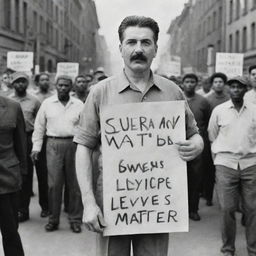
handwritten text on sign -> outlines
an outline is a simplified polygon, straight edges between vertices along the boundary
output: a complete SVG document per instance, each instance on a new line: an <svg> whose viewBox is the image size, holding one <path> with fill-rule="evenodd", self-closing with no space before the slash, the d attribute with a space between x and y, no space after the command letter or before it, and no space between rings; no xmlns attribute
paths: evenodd
<svg viewBox="0 0 256 256"><path fill-rule="evenodd" d="M244 54L236 53L217 53L216 56L216 72L220 72L224 73L230 78L238 75L242 76L243 74L243 62Z"/></svg>
<svg viewBox="0 0 256 256"><path fill-rule="evenodd" d="M74 80L77 75L78 77L79 71L79 63L63 62L61 62L57 64L57 78L60 75L65 75L69 76Z"/></svg>
<svg viewBox="0 0 256 256"><path fill-rule="evenodd" d="M12 52L8 52L7 55L7 67L16 71L24 72L27 71L31 71L31 70L33 67L33 52L14 51Z"/></svg>
<svg viewBox="0 0 256 256"><path fill-rule="evenodd" d="M103 149L103 183L104 217L107 223L107 227L104 232L104 235L115 235L145 233L182 232L188 230L187 187L187 181L186 166L185 162L180 159L175 142L180 141L185 139L185 113L183 101L167 102L138 103L107 106L101 113L102 151Z"/></svg>

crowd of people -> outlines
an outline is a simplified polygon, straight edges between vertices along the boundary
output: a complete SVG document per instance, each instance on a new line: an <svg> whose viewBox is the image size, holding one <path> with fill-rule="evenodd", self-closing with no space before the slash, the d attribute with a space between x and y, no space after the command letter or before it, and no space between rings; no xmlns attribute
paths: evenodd
<svg viewBox="0 0 256 256"><path fill-rule="evenodd" d="M131 16L124 19L119 27L120 51L124 60L124 69L119 76L108 78L101 69L92 74L78 75L73 82L71 76L61 75L56 77L55 86L51 86L49 73L37 73L31 86L31 79L25 73L8 71L2 75L0 94L0 224L5 255L24 255L18 229L18 222L29 221L30 198L33 194L33 170L37 172L39 203L41 210L41 218L49 218L44 230L48 232L58 230L63 196L64 198L64 210L67 211L72 232L80 234L82 221L86 223L87 228L92 231L102 232L106 224L102 212L102 171L100 147L100 109L109 104L159 101L186 100L186 140L180 143L178 149L181 158L187 162L189 211L189 219L200 222L199 207L200 196L205 197L207 206L213 206L213 192L215 186L221 214L221 228L223 245L220 251L226 256L232 256L235 252L235 237L236 231L235 211L242 211L246 233L248 256L256 256L256 98L256 65L249 68L249 79L239 76L229 79L222 73L215 73L199 86L199 77L193 73L184 75L180 84L176 85L172 81L152 73L150 69L151 63L157 52L158 24L150 18ZM108 255L129 255L131 241L135 255L167 255L168 234L142 234L138 236L115 236L108 238ZM107 242L100 236L101 243Z"/></svg>

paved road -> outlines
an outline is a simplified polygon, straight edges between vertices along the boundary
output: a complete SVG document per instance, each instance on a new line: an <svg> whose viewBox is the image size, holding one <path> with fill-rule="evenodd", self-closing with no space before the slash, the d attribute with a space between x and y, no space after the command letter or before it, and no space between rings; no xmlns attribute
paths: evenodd
<svg viewBox="0 0 256 256"><path fill-rule="evenodd" d="M31 220L20 225L20 232L26 254L26 256L94 256L96 247L94 234L85 230L85 228L81 234L75 234L70 231L67 219L67 216L64 212L61 217L60 230L50 233L46 233L43 226L47 223L47 219L43 219L39 217L40 209L37 202L38 198L36 196L32 198L31 207ZM199 222L190 222L190 233L178 233L170 235L170 241L169 256L216 256L220 255L219 248L221 244L220 239L218 209L215 202L213 207L209 207L205 206L205 201L201 199L200 214L203 219ZM240 224L240 214L237 214L237 224L238 228L236 245L237 249L237 256L246 256L246 247L244 239L244 229ZM0 247L0 255L3 255L2 249Z"/></svg>

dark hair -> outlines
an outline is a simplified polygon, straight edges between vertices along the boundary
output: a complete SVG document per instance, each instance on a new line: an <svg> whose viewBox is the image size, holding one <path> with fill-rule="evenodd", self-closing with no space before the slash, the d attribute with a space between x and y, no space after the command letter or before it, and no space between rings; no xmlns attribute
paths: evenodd
<svg viewBox="0 0 256 256"><path fill-rule="evenodd" d="M256 65L253 65L249 66L249 70L248 68L249 74L250 74L253 69L256 69Z"/></svg>
<svg viewBox="0 0 256 256"><path fill-rule="evenodd" d="M84 75L79 75L77 76L76 76L75 81L76 83L78 78L82 78L86 79Z"/></svg>
<svg viewBox="0 0 256 256"><path fill-rule="evenodd" d="M219 72L216 73L214 73L210 78L210 83L212 84L215 78L221 78L226 85L227 80L227 76L223 73Z"/></svg>
<svg viewBox="0 0 256 256"><path fill-rule="evenodd" d="M182 84L185 80L186 79L188 78L196 80L196 83L198 83L198 78L196 74L192 73L187 73L189 74L185 74L182 80Z"/></svg>
<svg viewBox="0 0 256 256"><path fill-rule="evenodd" d="M40 77L43 75L49 76L47 77L50 78L49 74L44 72L37 74L34 79L35 82L38 83L39 83Z"/></svg>
<svg viewBox="0 0 256 256"><path fill-rule="evenodd" d="M149 17L139 16L133 15L135 16L129 16L124 19L121 23L118 29L119 39L122 44L123 38L123 34L125 30L129 27L136 27L134 26L140 27L144 27L149 28L153 31L154 35L154 41L156 44L158 40L159 28L159 27L156 21Z"/></svg>

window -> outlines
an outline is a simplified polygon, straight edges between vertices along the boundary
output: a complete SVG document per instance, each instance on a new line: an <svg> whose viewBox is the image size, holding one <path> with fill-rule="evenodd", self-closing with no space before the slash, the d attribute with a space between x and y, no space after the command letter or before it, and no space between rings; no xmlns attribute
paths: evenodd
<svg viewBox="0 0 256 256"><path fill-rule="evenodd" d="M248 11L248 0L244 0L244 7L243 14L246 15Z"/></svg>
<svg viewBox="0 0 256 256"><path fill-rule="evenodd" d="M243 30L243 45L242 46L243 52L246 52L247 48L247 27L244 27Z"/></svg>
<svg viewBox="0 0 256 256"><path fill-rule="evenodd" d="M6 11L2 12L4 15L4 26L9 29L11 28L11 1L9 0L4 0L4 10Z"/></svg>
<svg viewBox="0 0 256 256"><path fill-rule="evenodd" d="M211 17L208 17L208 25L207 34L210 34L211 32Z"/></svg>
<svg viewBox="0 0 256 256"><path fill-rule="evenodd" d="M252 23L251 26L251 49L254 49L255 47L255 23Z"/></svg>
<svg viewBox="0 0 256 256"><path fill-rule="evenodd" d="M240 4L240 0L236 0L236 19L239 19L240 15L240 11L241 5Z"/></svg>
<svg viewBox="0 0 256 256"><path fill-rule="evenodd" d="M256 0L252 0L252 10L256 8Z"/></svg>
<svg viewBox="0 0 256 256"><path fill-rule="evenodd" d="M240 35L239 31L236 31L236 37L235 48L235 52L239 53L240 47Z"/></svg>
<svg viewBox="0 0 256 256"><path fill-rule="evenodd" d="M217 17L216 12L214 12L213 15L213 26L212 30L214 31L216 28L216 15Z"/></svg>
<svg viewBox="0 0 256 256"><path fill-rule="evenodd" d="M15 28L16 32L17 32L21 31L19 29L19 14L20 4L19 0L15 0Z"/></svg>
<svg viewBox="0 0 256 256"><path fill-rule="evenodd" d="M24 28L24 32L25 36L27 32L27 22L28 24L27 19L27 3L25 2L23 2L23 18Z"/></svg>
<svg viewBox="0 0 256 256"><path fill-rule="evenodd" d="M232 53L233 51L233 37L231 33L229 36L229 52Z"/></svg>
<svg viewBox="0 0 256 256"><path fill-rule="evenodd" d="M33 29L34 33L37 33L37 14L35 10L33 13Z"/></svg>
<svg viewBox="0 0 256 256"><path fill-rule="evenodd" d="M217 52L221 52L221 40L218 40L216 45L217 47Z"/></svg>
<svg viewBox="0 0 256 256"><path fill-rule="evenodd" d="M229 22L232 23L233 19L233 0L230 0L229 9Z"/></svg>

